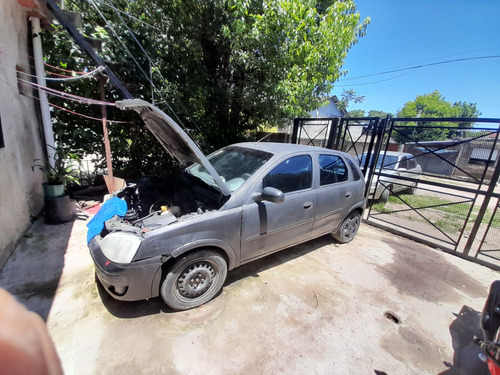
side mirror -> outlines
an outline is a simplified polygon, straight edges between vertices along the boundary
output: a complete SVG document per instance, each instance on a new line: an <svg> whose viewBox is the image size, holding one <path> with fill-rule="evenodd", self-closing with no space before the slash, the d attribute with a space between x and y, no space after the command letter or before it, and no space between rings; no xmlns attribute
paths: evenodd
<svg viewBox="0 0 500 375"><path fill-rule="evenodd" d="M267 187L265 188L264 188L261 194L257 196L255 200L259 202L260 201L268 201L274 203L280 204L284 202L285 197L283 192L281 190L271 187Z"/></svg>

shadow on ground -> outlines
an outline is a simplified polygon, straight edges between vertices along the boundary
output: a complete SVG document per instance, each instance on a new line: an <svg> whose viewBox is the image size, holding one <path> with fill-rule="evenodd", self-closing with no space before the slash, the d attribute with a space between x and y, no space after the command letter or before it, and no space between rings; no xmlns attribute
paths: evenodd
<svg viewBox="0 0 500 375"><path fill-rule="evenodd" d="M47 225L42 217L34 223L24 236L2 269L0 275L0 286L9 292L29 310L38 314L46 321L50 311L64 266L64 259L74 222L57 225Z"/></svg>
<svg viewBox="0 0 500 375"><path fill-rule="evenodd" d="M481 351L480 347L473 342L473 336L482 337L482 332L480 326L481 313L469 307L464 305L458 314L454 314L456 318L449 327L452 340L452 344L454 351L453 363L444 363L449 369L439 374L442 375L455 375L464 374L489 375L489 371L486 363L480 360L478 356Z"/></svg>
<svg viewBox="0 0 500 375"><path fill-rule="evenodd" d="M250 277L259 277L259 273L295 259L324 246L330 244L335 241L328 235L310 241L275 253L237 268L229 272L224 287L226 287L237 281ZM116 317L128 319L164 313L173 313L177 312L164 304L163 300L159 297L148 300L129 302L116 300L107 293L97 279L96 280L99 294L102 301L108 311Z"/></svg>

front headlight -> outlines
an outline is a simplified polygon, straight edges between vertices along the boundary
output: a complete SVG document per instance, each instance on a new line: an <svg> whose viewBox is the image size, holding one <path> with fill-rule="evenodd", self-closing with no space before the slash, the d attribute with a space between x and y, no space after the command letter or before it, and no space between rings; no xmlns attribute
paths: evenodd
<svg viewBox="0 0 500 375"><path fill-rule="evenodd" d="M116 263L130 263L135 255L141 243L141 239L133 234L113 232L109 234L100 241L101 250L108 259Z"/></svg>

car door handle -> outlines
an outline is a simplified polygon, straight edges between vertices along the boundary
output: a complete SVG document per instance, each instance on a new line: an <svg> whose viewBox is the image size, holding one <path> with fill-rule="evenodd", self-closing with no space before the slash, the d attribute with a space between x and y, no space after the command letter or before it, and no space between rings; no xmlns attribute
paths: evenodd
<svg viewBox="0 0 500 375"><path fill-rule="evenodd" d="M345 196L347 197L345 198L350 198L352 194L351 192L346 192Z"/></svg>
<svg viewBox="0 0 500 375"><path fill-rule="evenodd" d="M313 203L311 201L307 201L308 202L305 202L303 207L305 208L303 209L308 209L312 207Z"/></svg>

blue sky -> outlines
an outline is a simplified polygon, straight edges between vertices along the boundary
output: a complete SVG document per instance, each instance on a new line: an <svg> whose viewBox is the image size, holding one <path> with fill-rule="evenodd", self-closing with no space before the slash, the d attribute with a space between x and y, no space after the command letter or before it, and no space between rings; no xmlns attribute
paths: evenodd
<svg viewBox="0 0 500 375"><path fill-rule="evenodd" d="M332 93L340 97L343 89L354 89L358 95L365 96L365 101L348 109L380 110L395 114L406 102L414 100L416 96L438 90L449 102L462 101L476 103L482 117L500 119L500 0L355 0L362 17L371 16L371 22L367 29L367 33L349 52L343 68L349 71L348 75L337 82ZM498 58L465 61L421 68L409 71L358 78L356 77L402 68L448 60L476 57L482 56L499 56Z"/></svg>

